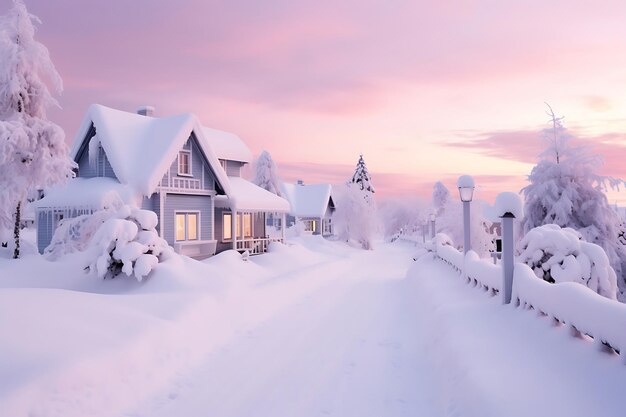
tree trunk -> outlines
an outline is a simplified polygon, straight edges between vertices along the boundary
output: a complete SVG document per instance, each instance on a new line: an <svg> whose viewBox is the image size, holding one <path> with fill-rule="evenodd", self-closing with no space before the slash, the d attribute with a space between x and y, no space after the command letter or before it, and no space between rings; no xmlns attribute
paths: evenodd
<svg viewBox="0 0 626 417"><path fill-rule="evenodd" d="M20 252L20 234L21 212L21 202L18 202L16 209L15 216L14 236L15 240L15 248L13 258L15 259L19 258Z"/></svg>

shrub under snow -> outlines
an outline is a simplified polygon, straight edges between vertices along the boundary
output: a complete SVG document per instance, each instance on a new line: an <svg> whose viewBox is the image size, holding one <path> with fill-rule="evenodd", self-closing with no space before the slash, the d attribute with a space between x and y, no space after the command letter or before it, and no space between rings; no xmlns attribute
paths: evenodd
<svg viewBox="0 0 626 417"><path fill-rule="evenodd" d="M159 237L155 229L158 219L155 212L124 206L117 210L104 210L62 221L55 233L51 243L45 251L49 259L55 259L66 254L76 252L86 252L88 263L86 269L97 272L98 277L104 278L116 276L123 272L128 276L133 275L140 281L151 272L158 263L166 258L173 252L165 240Z"/></svg>
<svg viewBox="0 0 626 417"><path fill-rule="evenodd" d="M536 276L550 282L578 282L590 288L599 294L611 299L616 299L617 289L616 275L604 250L598 245L583 241L581 234L570 228L562 228L554 224L547 224L530 230L520 242L520 250L519 261L528 265L534 272Z"/></svg>

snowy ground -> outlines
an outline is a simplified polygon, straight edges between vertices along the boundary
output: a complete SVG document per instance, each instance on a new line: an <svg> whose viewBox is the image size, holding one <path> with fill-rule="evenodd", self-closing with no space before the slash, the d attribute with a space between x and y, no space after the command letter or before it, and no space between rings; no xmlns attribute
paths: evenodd
<svg viewBox="0 0 626 417"><path fill-rule="evenodd" d="M131 280L97 280L72 273L73 263L49 263L36 256L16 261L0 261L0 416L256 416L556 416L623 415L621 392L626 382L626 369L615 356L596 351L588 341L573 338L562 328L551 327L548 321L528 311L501 306L498 301L465 284L444 265L427 259L412 262L414 247L411 243L380 244L375 251L362 251L311 237L291 247L276 246L274 252L244 261L228 252L203 263L188 260L165 265L143 286Z"/></svg>

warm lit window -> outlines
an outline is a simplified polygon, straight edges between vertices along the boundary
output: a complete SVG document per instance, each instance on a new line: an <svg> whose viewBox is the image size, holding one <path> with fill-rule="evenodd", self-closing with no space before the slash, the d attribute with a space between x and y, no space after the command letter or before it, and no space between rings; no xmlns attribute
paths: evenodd
<svg viewBox="0 0 626 417"><path fill-rule="evenodd" d="M231 240L232 238L232 214L230 213L224 213L223 216L223 240Z"/></svg>
<svg viewBox="0 0 626 417"><path fill-rule="evenodd" d="M243 216L243 226L244 237L252 237L252 214L250 213L245 213Z"/></svg>
<svg viewBox="0 0 626 417"><path fill-rule="evenodd" d="M198 213L176 213L175 224L175 233L177 241L192 240L198 240Z"/></svg>
<svg viewBox="0 0 626 417"><path fill-rule="evenodd" d="M316 230L316 221L314 220L306 220L304 221L305 231L310 232L315 232Z"/></svg>
<svg viewBox="0 0 626 417"><path fill-rule="evenodd" d="M253 220L252 213L246 213L242 214L237 214L236 228L235 233L238 238L247 238L252 237L253 233ZM223 214L223 240L232 240L232 213L228 212ZM241 234L243 229L243 235Z"/></svg>
<svg viewBox="0 0 626 417"><path fill-rule="evenodd" d="M179 152L178 165L178 175L191 175L191 152L183 150Z"/></svg>

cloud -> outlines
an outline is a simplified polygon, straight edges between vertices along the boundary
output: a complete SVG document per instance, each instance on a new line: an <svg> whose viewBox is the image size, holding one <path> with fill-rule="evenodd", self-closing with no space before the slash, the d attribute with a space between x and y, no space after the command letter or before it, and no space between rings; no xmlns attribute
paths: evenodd
<svg viewBox="0 0 626 417"><path fill-rule="evenodd" d="M583 101L586 106L590 109L597 112L605 112L611 110L613 107L612 101L606 97L594 95L591 95L583 97Z"/></svg>
<svg viewBox="0 0 626 417"><path fill-rule="evenodd" d="M442 145L453 148L470 150L486 156L494 157L514 161L528 163L535 163L539 154L543 148L540 130L513 130L509 131L495 131L480 133L460 133L464 138L460 140L447 142Z"/></svg>
<svg viewBox="0 0 626 417"><path fill-rule="evenodd" d="M514 161L535 164L539 159L538 155L545 149L545 145L542 141L542 134L540 129L531 129L529 130L505 131L497 131L480 133L464 132L459 133L464 139L445 143L444 146L460 149L470 150L483 155ZM571 139L571 146L587 146L591 153L600 155L603 161L600 170L601 174L621 178L626 178L626 132L613 132L592 136L577 135L576 131L572 130L573 139Z"/></svg>

